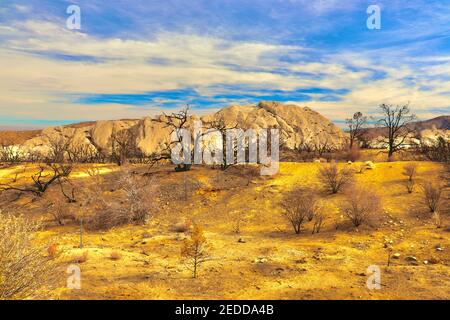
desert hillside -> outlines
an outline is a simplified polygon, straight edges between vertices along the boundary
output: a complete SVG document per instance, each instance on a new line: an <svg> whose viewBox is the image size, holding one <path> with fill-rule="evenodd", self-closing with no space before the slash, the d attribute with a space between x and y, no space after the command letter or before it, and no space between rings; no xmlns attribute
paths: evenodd
<svg viewBox="0 0 450 320"><path fill-rule="evenodd" d="M272 177L248 176L237 166L224 172L196 166L191 171L176 173L171 165L152 169L149 176L147 166L135 165L128 169L111 165L77 165L70 177L77 190L77 202L65 205L57 187L39 197L24 194L18 198L14 193L2 194L3 212L23 213L29 219L41 220L45 227L36 240L42 248L53 248L49 252L61 265L61 274L65 275L66 268L75 263L81 267L81 290L67 289L64 277L50 294L53 299L448 299L450 295L450 254L448 200L442 209L442 227L437 228L425 204L421 189L417 187L411 194L407 192L403 172L405 164L416 164L418 169L417 185L441 175L442 165L428 162L378 163L355 175L357 182L370 188L372 194L380 194L383 206L371 225L364 224L355 228L345 215L342 206L345 202L345 193L330 194L316 177L323 163L282 163L279 174ZM95 214L88 200L97 190L105 202L123 201L119 180L131 173L135 179L148 181L158 189L145 189L145 196L155 203L151 218L146 224L129 224L108 228L91 226L90 215ZM319 233L313 233L314 221L306 222L298 235L283 214L283 197L293 189L304 186L315 188L323 214L323 224ZM183 245L190 236L193 224L203 226L209 258L199 267L197 278L193 279L191 270L181 256ZM0 182L7 182L18 173L17 185L26 185L36 167L19 165L0 170ZM370 273L367 268L373 265L381 267L381 290L370 290L366 285ZM54 219L63 204L66 216L75 215L75 221L66 218L61 225ZM343 164L338 167L357 171L365 163ZM83 248L80 248L80 218L84 218ZM98 174L92 174L95 167Z"/></svg>

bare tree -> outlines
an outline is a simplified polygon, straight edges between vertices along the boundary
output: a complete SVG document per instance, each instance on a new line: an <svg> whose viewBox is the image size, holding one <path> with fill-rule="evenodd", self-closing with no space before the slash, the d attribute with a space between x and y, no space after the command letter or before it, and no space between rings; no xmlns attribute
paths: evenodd
<svg viewBox="0 0 450 320"><path fill-rule="evenodd" d="M372 188L365 187L354 185L346 191L345 196L345 202L341 205L341 209L353 224L356 228L357 227L364 223L372 223L375 216L381 209L381 200L379 196L374 192Z"/></svg>
<svg viewBox="0 0 450 320"><path fill-rule="evenodd" d="M414 189L415 183L415 178L417 174L417 165L415 164L408 164L404 166L403 171L403 175L407 177L407 179L405 183L408 193L412 193Z"/></svg>
<svg viewBox="0 0 450 320"><path fill-rule="evenodd" d="M127 129L117 130L115 129L113 130L110 138L111 150L111 154L113 161L117 163L117 165L121 166L127 164L131 158L136 156L139 151L136 142L136 135L132 128Z"/></svg>
<svg viewBox="0 0 450 320"><path fill-rule="evenodd" d="M354 145L355 142L359 141L363 134L363 130L365 126L367 123L367 117L365 116L360 112L355 112L352 118L345 119L349 130L349 148L352 149Z"/></svg>
<svg viewBox="0 0 450 320"><path fill-rule="evenodd" d="M421 139L421 140L417 147L417 151L421 154L425 156L427 160L439 162L450 163L450 141L446 140L444 137L440 136L434 144L430 144L426 142Z"/></svg>
<svg viewBox="0 0 450 320"><path fill-rule="evenodd" d="M45 166L41 165L39 168L39 171L31 176L31 180L33 181L33 185L26 187L22 187L14 186L6 184L0 184L0 191L13 190L21 192L27 192L32 193L38 196L42 196L45 192L52 184L60 179L64 178L69 176L72 170L72 165L51 164ZM50 173L45 173L46 169L50 171Z"/></svg>
<svg viewBox="0 0 450 320"><path fill-rule="evenodd" d="M75 215L71 212L69 207L68 207L64 201L57 197L55 197L55 198L49 206L49 212L50 214L56 222L60 225L64 225L64 223L68 220L72 221L76 220L76 219Z"/></svg>
<svg viewBox="0 0 450 320"><path fill-rule="evenodd" d="M160 152L150 155L148 161L150 164L152 166L161 161L170 160L172 155L171 154L171 149L174 143L181 143L183 138L182 131L183 129L187 129L189 120L190 119L189 112L189 105L186 105L183 109L177 112L170 115L162 114L165 116L160 120L155 121L163 122L165 126L171 128L172 130L170 134L172 136L175 132L176 140L171 142L167 144L165 148ZM176 166L176 171L189 171L192 165L186 162Z"/></svg>
<svg viewBox="0 0 450 320"><path fill-rule="evenodd" d="M23 160L22 159L22 154L20 150L10 142L3 140L1 141L0 142L0 162L5 162L15 164L13 163L18 163Z"/></svg>
<svg viewBox="0 0 450 320"><path fill-rule="evenodd" d="M184 244L181 251L181 254L185 261L187 267L191 270L193 274L193 278L197 278L199 266L209 259L208 249L208 245L202 229L199 225L194 225L190 238L185 240Z"/></svg>
<svg viewBox="0 0 450 320"><path fill-rule="evenodd" d="M233 129L237 129L237 124L231 126L227 124L222 114L219 118L212 121L208 124L209 132L214 131L218 132L220 134L222 142L222 162L220 166L222 170L226 170L236 162L229 163L228 160L227 153L229 152L233 153L233 159L237 150L237 145L234 145L232 150L228 150L227 137L227 131Z"/></svg>
<svg viewBox="0 0 450 320"><path fill-rule="evenodd" d="M351 168L345 167L339 169L337 163L333 162L329 164L325 164L319 168L318 178L331 193L334 194L338 193L341 189L348 185L352 183L353 179L353 172Z"/></svg>
<svg viewBox="0 0 450 320"><path fill-rule="evenodd" d="M76 163L105 163L105 158L103 154L99 152L97 148L92 144L84 143L79 141L77 142L73 141L69 147L66 151L69 162Z"/></svg>
<svg viewBox="0 0 450 320"><path fill-rule="evenodd" d="M388 147L388 159L392 159L393 154L398 151L403 149L407 144L407 138L414 132L414 128L410 123L416 119L416 115L412 114L408 104L401 106L394 106L387 104L381 104L380 106L382 117L378 120L378 124L387 130L387 136L383 143Z"/></svg>
<svg viewBox="0 0 450 320"><path fill-rule="evenodd" d="M306 221L311 221L316 214L317 210L317 199L312 191L308 189L300 188L296 188L288 193L282 200L281 205L283 212L284 217L287 219L294 229L295 234L300 234L302 226Z"/></svg>
<svg viewBox="0 0 450 320"><path fill-rule="evenodd" d="M51 256L45 256L42 249L34 246L32 241L33 235L40 227L38 223L27 220L21 216L15 217L11 215L1 214L0 227L0 300L7 299L23 299L31 297L39 290L43 287L54 283L56 275L61 274L58 271L58 266Z"/></svg>
<svg viewBox="0 0 450 320"><path fill-rule="evenodd" d="M325 217L323 213L319 209L314 216L313 221L314 223L312 231L312 234L320 232L322 227L324 223Z"/></svg>
<svg viewBox="0 0 450 320"><path fill-rule="evenodd" d="M73 140L74 135L66 135L61 132L57 134L51 135L46 135L48 142L49 151L47 155L47 162L52 163L64 163L66 159L66 154Z"/></svg>
<svg viewBox="0 0 450 320"><path fill-rule="evenodd" d="M422 186L424 201L431 213L433 213L438 212L442 204L443 196L443 190L444 190L443 186L436 182L432 181L426 181Z"/></svg>
<svg viewBox="0 0 450 320"><path fill-rule="evenodd" d="M60 176L57 180L60 188L61 193L66 199L68 203L75 203L76 199L75 195L77 188L72 182L69 178L68 175L62 175L64 176Z"/></svg>

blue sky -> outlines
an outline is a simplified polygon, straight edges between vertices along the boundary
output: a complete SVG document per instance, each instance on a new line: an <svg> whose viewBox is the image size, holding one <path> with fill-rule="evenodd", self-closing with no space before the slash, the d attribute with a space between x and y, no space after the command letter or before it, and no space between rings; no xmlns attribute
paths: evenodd
<svg viewBox="0 0 450 320"><path fill-rule="evenodd" d="M311 107L338 123L358 110L375 116L379 103L403 104L409 102L419 117L424 119L450 112L450 1L424 1L253 0L165 1L132 0L98 1L68 1L46 0L10 1L0 0L0 125L42 126L97 119L138 118L181 107L187 103L199 114L211 112L228 105L256 103L261 100L276 100ZM81 8L81 30L69 30L66 26L67 8L72 3ZM366 25L368 6L374 4L381 8L381 30L369 30Z"/></svg>

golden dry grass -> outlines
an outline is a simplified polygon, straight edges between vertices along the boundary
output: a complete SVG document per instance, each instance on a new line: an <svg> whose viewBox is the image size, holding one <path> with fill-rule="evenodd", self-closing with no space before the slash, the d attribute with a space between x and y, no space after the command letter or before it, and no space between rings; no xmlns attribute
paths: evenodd
<svg viewBox="0 0 450 320"><path fill-rule="evenodd" d="M200 183L200 187L186 198L182 196L173 201L160 203L160 211L156 217L144 226L129 225L115 228L105 232L84 232L84 249L78 249L79 229L78 225L54 226L39 233L38 242L44 244L57 237L60 254L59 259L67 264L88 252L88 259L81 264L82 290L70 290L62 286L52 294L51 298L66 299L411 299L450 299L450 233L444 229L449 226L448 211L444 221L444 228L437 229L420 202L420 189L408 194L403 184L403 162L377 163L375 169L356 175L356 179L377 191L383 199L384 211L380 216L381 223L375 228L363 227L356 230L346 223L337 207L343 198L342 194L329 195L322 191L316 176L320 163L282 163L279 174L270 178L256 178L248 185L236 183L237 179L207 168L197 167L186 173L174 173L170 167L158 173L159 179L169 186L182 185L184 177ZM312 235L309 223L300 235L295 235L282 216L279 203L284 192L300 185L317 188L326 217L321 233ZM191 279L191 273L180 260L180 251L187 234L174 231L172 226L187 221L193 221L204 226L205 236L210 246L211 259L200 268L198 279ZM368 290L366 268L371 265L380 265L382 272L382 289ZM419 162L419 181L437 178L442 166L429 162ZM390 241L400 259L393 259L390 267L386 269L387 253L384 244ZM14 169L0 169L0 180L8 178ZM82 175L83 169L78 168L73 177L83 178L86 183L92 183L89 178ZM241 212L240 233L235 232L236 212ZM413 265L404 258L415 255L418 265ZM111 252L120 252L120 259L111 259ZM103 172L106 178L109 171L118 168L111 168ZM436 246L442 247L442 251L436 250ZM437 262L425 264L424 261Z"/></svg>

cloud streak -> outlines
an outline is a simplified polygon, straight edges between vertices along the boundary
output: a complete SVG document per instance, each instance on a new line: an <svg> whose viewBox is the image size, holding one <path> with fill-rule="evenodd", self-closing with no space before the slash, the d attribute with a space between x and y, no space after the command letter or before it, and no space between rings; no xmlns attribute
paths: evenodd
<svg viewBox="0 0 450 320"><path fill-rule="evenodd" d="M189 103L199 112L209 112L230 104L251 103L269 99L308 105L337 121L358 110L374 115L378 104L385 102L397 104L409 102L422 118L439 115L450 107L450 65L448 29L443 22L449 9L437 2L414 1L403 7L397 1L381 2L385 29L373 32L365 28L365 1L354 1L343 6L340 1L305 1L301 0L243 1L240 6L231 2L192 2L171 1L158 6L152 1L135 1L132 7L120 0L104 8L101 3L80 1L84 27L80 32L65 29L65 2L17 1L0 9L0 124L23 123L55 123L69 121L140 117ZM416 18L416 24L400 15L402 11Z"/></svg>

